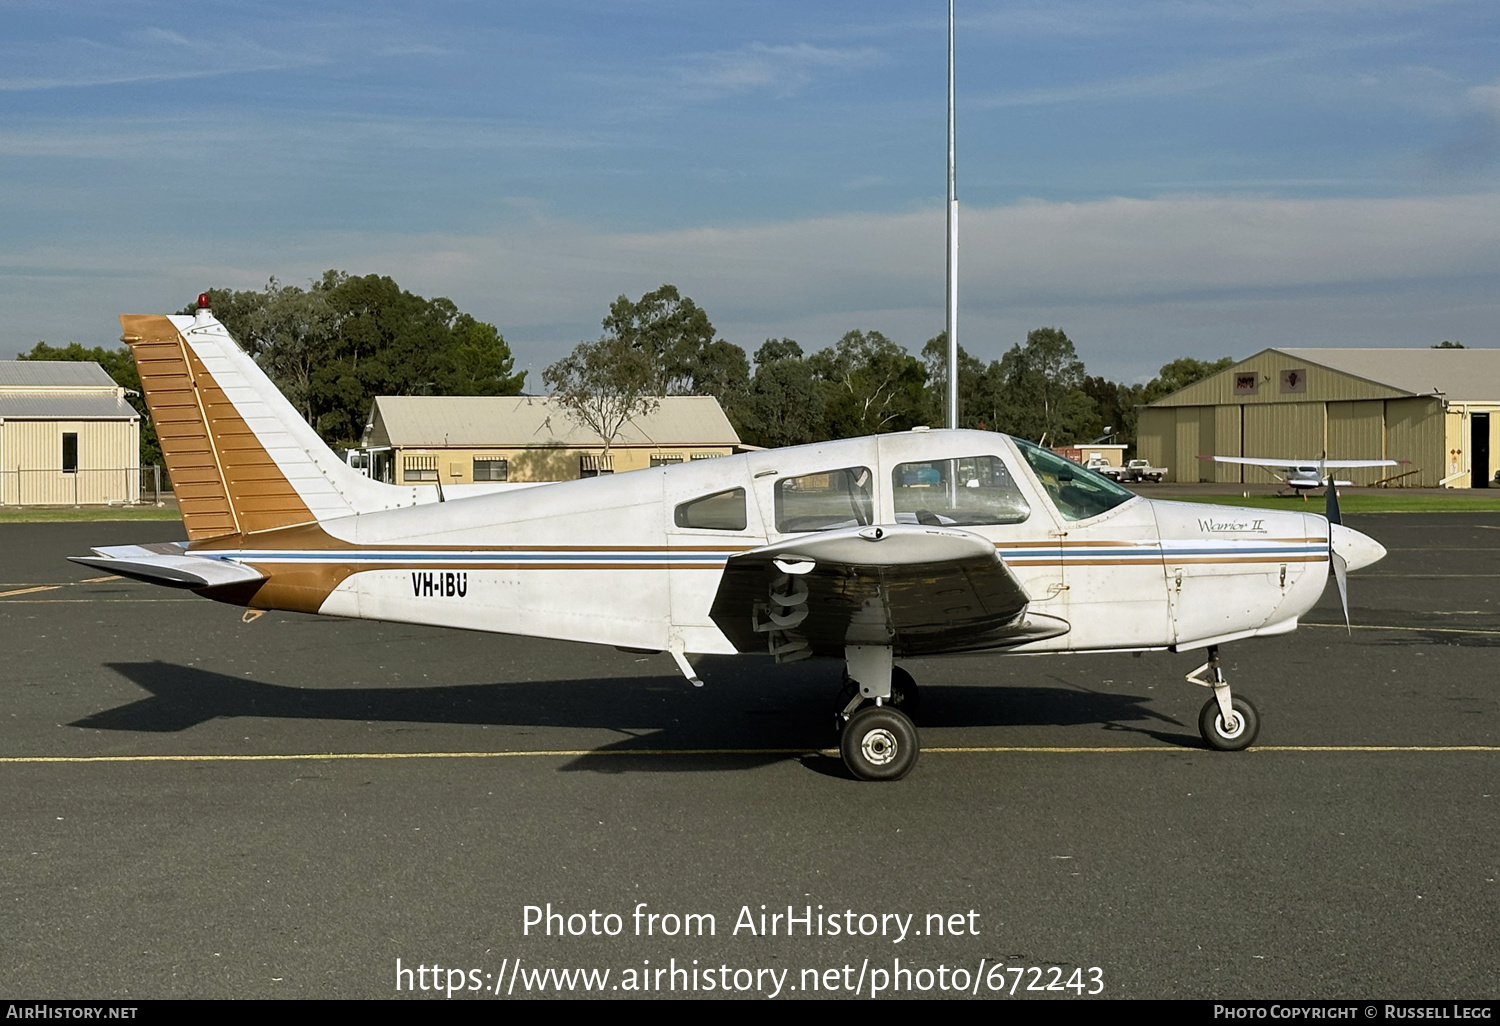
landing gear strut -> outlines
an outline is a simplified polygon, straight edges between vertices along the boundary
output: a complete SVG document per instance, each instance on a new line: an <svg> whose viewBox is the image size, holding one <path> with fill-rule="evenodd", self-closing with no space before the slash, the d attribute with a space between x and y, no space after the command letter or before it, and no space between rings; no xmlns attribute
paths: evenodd
<svg viewBox="0 0 1500 1026"><path fill-rule="evenodd" d="M1259 726L1258 713L1247 699L1233 696L1222 670L1217 646L1209 646L1208 661L1185 676L1189 682L1213 689L1214 695L1202 708L1199 718L1200 732L1205 742L1212 748L1223 751L1238 751L1249 747L1255 740Z"/></svg>
<svg viewBox="0 0 1500 1026"><path fill-rule="evenodd" d="M849 646L846 650L847 667L844 686L840 693L837 723L841 732L840 751L847 768L856 777L863 780L899 780L914 768L920 750L918 734L909 714L915 708L917 697L916 681L904 670L892 666L892 649L880 646Z"/></svg>

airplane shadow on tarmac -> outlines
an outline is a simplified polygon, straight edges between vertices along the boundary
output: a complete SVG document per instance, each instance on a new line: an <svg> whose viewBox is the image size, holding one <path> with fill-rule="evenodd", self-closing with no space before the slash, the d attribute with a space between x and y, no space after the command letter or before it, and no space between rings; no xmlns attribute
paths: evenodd
<svg viewBox="0 0 1500 1026"><path fill-rule="evenodd" d="M632 759L581 758L567 768L619 773L630 768L710 770L802 758L809 768L844 775L842 765L813 753L836 747L832 698L839 682L836 672L806 672L753 674L711 673L708 686L697 690L676 677L631 677L410 687L297 687L247 680L195 667L157 661L105 664L149 693L148 697L76 720L71 727L156 733L184 731L219 718L243 717L418 724L465 724L512 727L607 729L624 736L608 744L584 743L597 754L639 754ZM1066 686L958 685L923 685L918 728L1093 725L1100 731L1140 734L1179 748L1203 748L1198 734L1162 729L1183 724L1148 707L1149 696L1107 693ZM650 751L693 751L694 755L650 758ZM999 736L985 743L1006 744Z"/></svg>

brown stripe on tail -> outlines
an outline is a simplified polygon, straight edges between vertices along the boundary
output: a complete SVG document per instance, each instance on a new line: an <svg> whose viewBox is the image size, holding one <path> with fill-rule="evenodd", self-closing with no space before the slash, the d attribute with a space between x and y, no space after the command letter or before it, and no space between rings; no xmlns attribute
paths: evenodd
<svg viewBox="0 0 1500 1026"><path fill-rule="evenodd" d="M121 315L122 341L130 348L141 378L144 397L153 420L190 541L261 531L313 522L315 517L171 321L163 315Z"/></svg>

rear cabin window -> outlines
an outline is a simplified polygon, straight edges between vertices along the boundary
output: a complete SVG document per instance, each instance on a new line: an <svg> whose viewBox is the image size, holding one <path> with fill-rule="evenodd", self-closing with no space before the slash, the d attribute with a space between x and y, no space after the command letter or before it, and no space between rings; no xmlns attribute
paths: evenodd
<svg viewBox="0 0 1500 1026"><path fill-rule="evenodd" d="M873 521L873 475L867 467L845 468L778 480L774 490L775 523L777 531L783 533L812 532L870 525Z"/></svg>
<svg viewBox="0 0 1500 1026"><path fill-rule="evenodd" d="M1063 518L1068 521L1082 520L1101 514L1135 497L1133 493L1105 477L1087 469L1049 450L1020 439L1014 439L1023 456Z"/></svg>
<svg viewBox="0 0 1500 1026"><path fill-rule="evenodd" d="M744 531L747 527L746 489L736 488L679 504L674 511L674 523L679 527L711 530Z"/></svg>
<svg viewBox="0 0 1500 1026"><path fill-rule="evenodd" d="M914 523L935 526L971 526L1021 523L1029 517L1029 506L1004 463L996 456L987 455L899 464L892 473L894 507L897 523Z"/></svg>

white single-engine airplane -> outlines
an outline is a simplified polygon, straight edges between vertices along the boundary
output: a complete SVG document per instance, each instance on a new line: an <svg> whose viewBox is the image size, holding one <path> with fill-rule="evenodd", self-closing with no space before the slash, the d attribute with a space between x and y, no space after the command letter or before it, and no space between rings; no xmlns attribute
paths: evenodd
<svg viewBox="0 0 1500 1026"><path fill-rule="evenodd" d="M1208 746L1226 751L1246 748L1257 736L1257 712L1222 678L1217 647L1228 641L1289 633L1323 593L1330 569L1363 568L1385 555L1381 545L1320 515L1147 500L1033 443L979 430L921 430L778 449L443 502L433 486L406 487L373 482L338 460L201 301L197 316L123 316L124 340L133 352L183 516L187 543L103 547L76 562L242 606L444 626L668 652L695 685L689 655L727 653L843 659L848 674L837 709L843 759L856 778L899 779L917 760L916 685L894 658L955 652L1207 651L1207 661L1187 678L1213 690L1198 724Z"/></svg>
<svg viewBox="0 0 1500 1026"><path fill-rule="evenodd" d="M1331 460L1322 458L1310 461L1286 460L1270 458L1251 458L1211 455L1199 455L1199 460L1210 460L1218 463L1264 467L1273 471L1272 475L1292 490L1293 494L1302 494L1305 500L1307 492L1324 486L1343 487L1353 485L1349 480L1332 480L1327 472L1332 469L1345 469L1394 466L1409 462L1385 459Z"/></svg>

